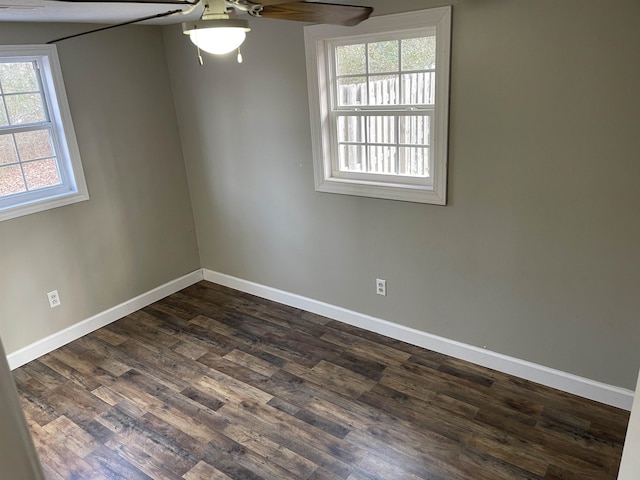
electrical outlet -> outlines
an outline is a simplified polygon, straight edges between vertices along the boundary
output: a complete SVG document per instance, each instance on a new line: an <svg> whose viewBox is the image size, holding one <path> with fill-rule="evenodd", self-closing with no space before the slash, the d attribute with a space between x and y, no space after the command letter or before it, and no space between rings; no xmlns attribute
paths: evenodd
<svg viewBox="0 0 640 480"><path fill-rule="evenodd" d="M55 290L48 293L47 294L49 302L51 308L54 308L61 305L61 303L59 295L57 290Z"/></svg>
<svg viewBox="0 0 640 480"><path fill-rule="evenodd" d="M376 279L376 293L379 295L386 296L386 280L382 279Z"/></svg>

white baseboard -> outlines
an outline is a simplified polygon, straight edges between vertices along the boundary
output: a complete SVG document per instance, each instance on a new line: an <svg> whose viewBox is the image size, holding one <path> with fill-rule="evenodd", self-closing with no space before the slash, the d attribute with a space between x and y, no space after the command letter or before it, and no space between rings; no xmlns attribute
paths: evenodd
<svg viewBox="0 0 640 480"><path fill-rule="evenodd" d="M633 402L634 391L610 385L544 366L431 334L302 296L248 281L214 271L203 269L204 279L228 287L320 315L418 346L554 388L563 391L630 411Z"/></svg>
<svg viewBox="0 0 640 480"><path fill-rule="evenodd" d="M203 279L203 270L198 270L179 278L171 281L138 296L97 314L87 319L14 352L8 354L7 358L10 368L14 369L58 348L93 331L113 322L193 284Z"/></svg>
<svg viewBox="0 0 640 480"><path fill-rule="evenodd" d="M195 283L203 279L241 291L330 318L418 346L567 392L573 394L630 411L634 397L634 391L603 383L551 368L438 336L306 297L273 288L209 270L203 268L167 283L111 308L14 352L6 355L10 368L14 369L91 332Z"/></svg>

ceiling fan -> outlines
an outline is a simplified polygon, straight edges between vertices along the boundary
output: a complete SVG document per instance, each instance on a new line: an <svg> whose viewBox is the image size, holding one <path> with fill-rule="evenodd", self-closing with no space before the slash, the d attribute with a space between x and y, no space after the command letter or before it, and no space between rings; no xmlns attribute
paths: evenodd
<svg viewBox="0 0 640 480"><path fill-rule="evenodd" d="M250 31L247 19L237 17L237 13L245 13L252 17L288 20L315 23L354 26L367 19L373 11L372 7L356 6L310 1L272 0L57 0L60 1L78 3L125 3L171 5L179 5L185 7L157 14L64 37L48 42L52 43L112 28L179 14L188 14L203 6L203 12L199 20L182 23L183 33L188 35L197 48L199 61L203 64L200 50L219 55L238 50L238 61L242 62L239 48L246 36L246 32Z"/></svg>

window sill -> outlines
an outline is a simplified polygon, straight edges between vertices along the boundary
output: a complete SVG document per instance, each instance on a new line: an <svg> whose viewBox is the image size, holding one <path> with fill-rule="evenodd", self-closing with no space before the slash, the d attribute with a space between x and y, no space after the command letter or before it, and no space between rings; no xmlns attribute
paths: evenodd
<svg viewBox="0 0 640 480"><path fill-rule="evenodd" d="M65 193L54 197L50 197L46 199L33 200L0 209L0 221L3 221L46 210L89 200L88 193L75 192L71 193Z"/></svg>
<svg viewBox="0 0 640 480"><path fill-rule="evenodd" d="M432 186L382 183L368 181L346 180L333 177L327 178L316 178L316 190L321 192L339 194L370 197L395 200L440 205L446 205L446 193L437 189Z"/></svg>

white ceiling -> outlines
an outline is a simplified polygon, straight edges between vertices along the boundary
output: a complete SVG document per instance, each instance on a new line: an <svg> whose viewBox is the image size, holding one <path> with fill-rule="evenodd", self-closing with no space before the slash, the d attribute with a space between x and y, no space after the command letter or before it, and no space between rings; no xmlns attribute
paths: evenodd
<svg viewBox="0 0 640 480"><path fill-rule="evenodd" d="M201 16L203 11L202 5L198 5L194 8L188 5L165 3L173 0L155 0L159 3L149 3L143 4L129 3L125 0L120 3L116 0L112 0L102 3L98 0L86 0L86 3L81 0L66 1L58 0L0 0L0 22L35 22L117 24L173 10L184 10L184 14L177 13L170 16L143 22L147 24L166 25L198 20ZM370 4L370 0L304 0L310 2L346 4L366 6ZM247 16L247 13L235 11L238 16ZM255 4L260 0L253 0Z"/></svg>
<svg viewBox="0 0 640 480"><path fill-rule="evenodd" d="M157 4L94 3L79 3L49 0L0 0L0 22L70 22L111 24L120 23L176 9L187 9L184 5ZM147 22L155 24L172 24L199 19L203 7L199 7L189 15L177 14Z"/></svg>

